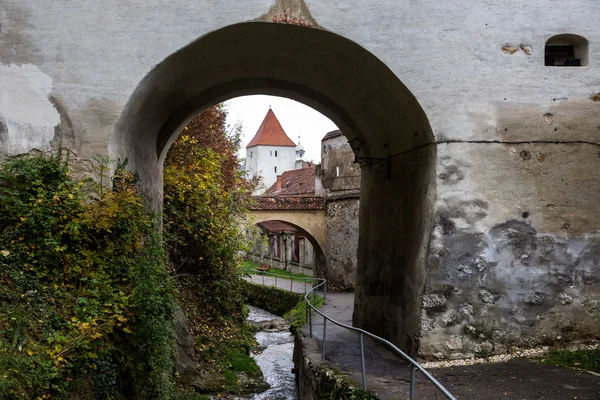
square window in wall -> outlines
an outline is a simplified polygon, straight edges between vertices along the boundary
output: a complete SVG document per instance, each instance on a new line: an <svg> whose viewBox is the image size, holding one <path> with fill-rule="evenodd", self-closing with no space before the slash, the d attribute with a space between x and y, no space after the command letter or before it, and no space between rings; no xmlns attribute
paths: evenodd
<svg viewBox="0 0 600 400"><path fill-rule="evenodd" d="M277 172L277 168L275 165L274 170L275 174Z"/></svg>
<svg viewBox="0 0 600 400"><path fill-rule="evenodd" d="M275 157L277 157L277 151L275 151Z"/></svg>
<svg viewBox="0 0 600 400"><path fill-rule="evenodd" d="M273 155L271 150L270 152L270 156L272 156Z"/></svg>

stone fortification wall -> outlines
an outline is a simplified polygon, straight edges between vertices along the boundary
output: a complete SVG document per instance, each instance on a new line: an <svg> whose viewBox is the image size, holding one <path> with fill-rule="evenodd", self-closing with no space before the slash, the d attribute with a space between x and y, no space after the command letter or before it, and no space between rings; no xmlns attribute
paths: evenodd
<svg viewBox="0 0 600 400"><path fill-rule="evenodd" d="M353 163L354 155L345 136L339 131L329 132L323 139L321 148L321 171L318 177L322 188L321 195L325 198L326 206L326 228L327 242L325 254L327 265L327 276L330 290L353 290L355 286L359 229L360 167Z"/></svg>
<svg viewBox="0 0 600 400"><path fill-rule="evenodd" d="M0 3L0 149L3 157L35 150L48 151L60 143L85 161L98 153L125 160L140 174L140 185L155 209L162 204L162 156L185 122L204 107L237 95L260 93L284 95L308 103L332 118L363 157L391 157L389 175L362 167L355 290L355 323L389 339L409 351L437 357L456 357L491 348L493 352L513 346L589 338L600 330L600 201L600 94L599 2L595 0L469 1L460 4L435 0L409 1L223 0L219 2L176 0L167 2L155 0L108 1L74 0L66 2L5 0ZM545 44L551 37L567 33L587 38L585 67L545 67Z"/></svg>
<svg viewBox="0 0 600 400"><path fill-rule="evenodd" d="M574 340L594 339L599 331L600 238L596 217L600 211L600 180L589 178L589 172L600 167L598 147L590 144L525 143L513 145L501 144L446 145L439 148L438 183L434 234L430 245L426 293L423 300L421 353L428 358L463 358L478 353L496 353L509 352L517 346L526 347L557 344Z"/></svg>

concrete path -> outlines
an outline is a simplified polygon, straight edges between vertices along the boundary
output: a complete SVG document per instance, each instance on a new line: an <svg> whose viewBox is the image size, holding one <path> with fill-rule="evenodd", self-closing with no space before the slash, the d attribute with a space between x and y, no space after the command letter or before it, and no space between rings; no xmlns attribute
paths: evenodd
<svg viewBox="0 0 600 400"><path fill-rule="evenodd" d="M471 366L431 369L427 370L435 377L455 396L461 400L506 400L510 399L529 400L600 400L600 377L579 371L546 365L532 360L520 359L501 363L480 364ZM365 337L365 362L367 374L367 385L381 399L409 399L410 371L405 362L384 346ZM326 358L334 368L350 376L352 380L360 386L362 381L359 337L357 333L352 332L328 322L326 328ZM353 293L328 293L327 302L319 311L344 324L351 325L354 297ZM417 374L416 399L445 399L421 374ZM323 327L323 318L315 314L313 318L313 336L322 347ZM290 281L278 279L278 287L289 290ZM306 337L310 336L309 327L305 326L301 331ZM255 283L261 283L263 278L259 281L253 278Z"/></svg>
<svg viewBox="0 0 600 400"><path fill-rule="evenodd" d="M298 280L293 280L282 278L277 278L263 274L254 274L243 278L247 281L268 286L277 287L284 290L292 291L296 293L305 293L310 290L311 290L312 286L309 281L305 283Z"/></svg>

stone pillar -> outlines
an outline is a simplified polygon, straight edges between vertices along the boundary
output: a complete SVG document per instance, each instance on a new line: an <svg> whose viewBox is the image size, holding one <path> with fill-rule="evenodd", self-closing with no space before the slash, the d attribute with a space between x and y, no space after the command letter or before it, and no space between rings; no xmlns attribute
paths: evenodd
<svg viewBox="0 0 600 400"><path fill-rule="evenodd" d="M421 300L425 286L426 256L432 228L432 212L434 196L435 168L436 153L434 144L407 153L391 160L391 173L389 177L366 166L362 167L360 218L356 288L353 324L388 339L413 356L417 353L420 328Z"/></svg>

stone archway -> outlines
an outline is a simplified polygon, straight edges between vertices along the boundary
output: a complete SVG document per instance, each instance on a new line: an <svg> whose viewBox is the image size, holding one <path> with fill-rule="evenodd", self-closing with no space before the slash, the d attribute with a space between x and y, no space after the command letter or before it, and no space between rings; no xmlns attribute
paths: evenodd
<svg viewBox="0 0 600 400"><path fill-rule="evenodd" d="M325 209L317 209L315 210L250 210L247 214L252 224L256 224L267 221L279 221L288 224L293 227L309 240L314 250L314 267L313 276L323 278L327 278L327 268L326 259L324 251L326 247L325 222Z"/></svg>
<svg viewBox="0 0 600 400"><path fill-rule="evenodd" d="M326 260L324 252L325 247L324 216L324 210L319 210L311 215L304 213L295 213L294 211L270 212L252 211L248 213L249 221L250 225L255 225L264 222L272 221L281 222L294 228L297 232L308 240L314 250L314 264L313 277L325 277L326 269Z"/></svg>
<svg viewBox="0 0 600 400"><path fill-rule="evenodd" d="M120 118L110 145L110 155L116 159L129 159L129 165L139 173L144 191L154 207L159 208L162 200L162 162L168 148L183 125L204 108L232 97L258 93L284 96L305 103L326 115L340 127L358 156L384 159L390 170L384 172L364 166L362 172L358 261L354 323L386 337L410 352L416 352L420 328L421 298L424 290L426 253L431 232L436 154L433 135L426 117L417 100L385 64L359 45L336 34L322 30L286 24L254 22L229 26L207 34L168 57L149 72L133 93Z"/></svg>

